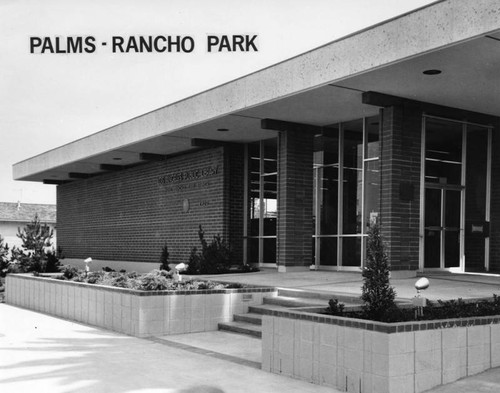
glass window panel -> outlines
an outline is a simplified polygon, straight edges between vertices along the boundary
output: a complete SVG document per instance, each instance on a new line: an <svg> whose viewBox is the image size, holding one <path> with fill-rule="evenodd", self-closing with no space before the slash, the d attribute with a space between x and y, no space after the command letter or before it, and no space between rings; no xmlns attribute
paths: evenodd
<svg viewBox="0 0 500 393"><path fill-rule="evenodd" d="M276 263L276 238L264 238L263 241L263 262L266 263Z"/></svg>
<svg viewBox="0 0 500 393"><path fill-rule="evenodd" d="M370 117L366 119L366 130L367 140L365 154L365 158L374 158L379 157L380 152L380 148L379 133L380 126L379 122L380 122L379 116L373 116L375 117Z"/></svg>
<svg viewBox="0 0 500 393"><path fill-rule="evenodd" d="M354 266L361 266L361 237L341 237L342 245L342 265L351 267Z"/></svg>
<svg viewBox="0 0 500 393"><path fill-rule="evenodd" d="M425 189L425 219L424 223L425 227L441 227L441 197L442 191L439 189Z"/></svg>
<svg viewBox="0 0 500 393"><path fill-rule="evenodd" d="M425 251L424 254L424 268L440 268L441 240L441 231L437 230L425 229L424 246Z"/></svg>
<svg viewBox="0 0 500 393"><path fill-rule="evenodd" d="M337 266L337 243L338 239L335 237L332 238L319 238L318 240L320 243L320 264L327 266Z"/></svg>
<svg viewBox="0 0 500 393"><path fill-rule="evenodd" d="M459 267L460 263L460 259L459 255L460 251L460 244L459 233L458 229L456 230L444 230L445 238L444 237L445 244L444 249L445 247L445 268Z"/></svg>
<svg viewBox="0 0 500 393"><path fill-rule="evenodd" d="M344 135L344 149L343 196L343 234L350 234L361 233L361 214L362 192L362 148L363 136L361 132L356 132L346 131Z"/></svg>
<svg viewBox="0 0 500 393"><path fill-rule="evenodd" d="M466 216L467 220L484 220L486 217L486 202L487 166L488 132L487 128L472 125L468 127L467 139L466 180L467 187L466 210Z"/></svg>
<svg viewBox="0 0 500 393"><path fill-rule="evenodd" d="M321 198L320 212L321 216L320 230L322 235L330 235L338 233L338 219L337 221L338 213L338 167L326 167L320 169L319 172L322 179L320 180L321 188L320 192Z"/></svg>
<svg viewBox="0 0 500 393"><path fill-rule="evenodd" d="M248 258L248 262L251 263L258 263L259 259L258 253L259 245L259 239L257 238L248 238L247 240L248 250L247 248Z"/></svg>
<svg viewBox="0 0 500 393"><path fill-rule="evenodd" d="M270 140L251 144L248 145L249 157L249 186L250 190L249 235L255 238L248 238L248 261L255 263L276 263L276 239L262 239L263 236L276 236L277 198L277 139ZM262 255L263 260L259 261L260 255ZM258 248L262 246L262 253ZM265 173L260 173L262 169Z"/></svg>
<svg viewBox="0 0 500 393"><path fill-rule="evenodd" d="M446 196L445 203L445 228L455 228L458 230L460 226L461 206L461 192L459 191L448 190L444 192Z"/></svg>
<svg viewBox="0 0 500 393"><path fill-rule="evenodd" d="M380 206L379 202L380 198L380 165L379 160L367 161L364 169L366 170L365 175L365 222L364 224L366 228L373 222L377 221L379 216Z"/></svg>
<svg viewBox="0 0 500 393"><path fill-rule="evenodd" d="M426 128L426 150L425 173L426 182L431 182L445 184L461 185L462 157L462 124L455 122L446 121L437 119L427 118L425 126Z"/></svg>

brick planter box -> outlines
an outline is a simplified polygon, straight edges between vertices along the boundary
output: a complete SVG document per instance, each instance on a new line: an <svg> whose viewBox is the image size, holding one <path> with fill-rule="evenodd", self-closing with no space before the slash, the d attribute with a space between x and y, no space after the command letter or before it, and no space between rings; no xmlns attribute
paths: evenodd
<svg viewBox="0 0 500 393"><path fill-rule="evenodd" d="M268 311L263 319L262 344L262 369L268 371L301 379L314 383L331 386L344 391L360 393L392 393L419 392L500 366L500 316L464 319L397 323L391 324L374 322L295 311L284 312Z"/></svg>
<svg viewBox="0 0 500 393"><path fill-rule="evenodd" d="M6 303L91 325L139 337L143 337L217 330L218 323L231 321L234 313L244 313L248 311L248 306L262 304L263 297L276 296L276 289L267 287L254 287L239 289L183 291L141 291L37 277L31 275L11 274L6 277Z"/></svg>

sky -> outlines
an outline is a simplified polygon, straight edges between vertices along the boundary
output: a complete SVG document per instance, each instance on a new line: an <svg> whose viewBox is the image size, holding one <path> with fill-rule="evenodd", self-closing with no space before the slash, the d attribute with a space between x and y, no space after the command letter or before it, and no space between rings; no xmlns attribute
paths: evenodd
<svg viewBox="0 0 500 393"><path fill-rule="evenodd" d="M56 186L33 182L13 181L11 165L127 120L300 54L362 29L433 2L419 0L232 0L0 0L0 202L56 203ZM191 53L113 53L111 45L113 36L127 37L140 36L190 36L196 44ZM51 53L47 45L43 54L39 46L30 52L30 37L41 37L54 46L58 36L63 45L69 37L95 37L96 46L92 53ZM249 52L208 52L207 36L257 35L254 41L257 52L249 45Z"/></svg>

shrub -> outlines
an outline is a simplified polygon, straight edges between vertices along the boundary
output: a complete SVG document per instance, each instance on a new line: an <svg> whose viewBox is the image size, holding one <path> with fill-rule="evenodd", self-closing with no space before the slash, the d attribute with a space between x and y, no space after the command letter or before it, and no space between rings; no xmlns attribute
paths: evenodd
<svg viewBox="0 0 500 393"><path fill-rule="evenodd" d="M169 256L168 247L166 243L165 244L162 249L162 251L160 257L160 270L164 270L168 271L170 270L169 263Z"/></svg>
<svg viewBox="0 0 500 393"><path fill-rule="evenodd" d="M362 273L363 279L362 294L361 298L364 303L363 309L366 315L371 319L381 321L386 321L390 316L391 312L395 312L396 307L394 302L396 294L394 289L389 284L389 280L390 272L388 259L380 232L380 228L378 224L372 224L368 232L367 251L367 257L365 266Z"/></svg>
<svg viewBox="0 0 500 393"><path fill-rule="evenodd" d="M200 224L198 234L201 245L201 249L200 251L195 247L192 249L188 263L187 274L218 274L228 272L231 264L231 253L229 245L222 238L219 234L215 235L211 243L209 245L204 237L204 232Z"/></svg>
<svg viewBox="0 0 500 393"><path fill-rule="evenodd" d="M171 274L166 272L165 270L153 270L153 271L144 275L139 278L138 283L138 289L147 290L164 290L169 288L169 283L168 279L171 278Z"/></svg>
<svg viewBox="0 0 500 393"><path fill-rule="evenodd" d="M79 272L78 268L69 265L65 265L61 270L62 274L62 277L67 280L70 280L77 276Z"/></svg>
<svg viewBox="0 0 500 393"><path fill-rule="evenodd" d="M60 261L51 248L52 244L53 230L46 224L41 223L36 213L34 219L22 229L18 228L17 236L22 240L22 249L13 248L11 252L11 260L17 264L17 269L22 272L58 272L61 267Z"/></svg>
<svg viewBox="0 0 500 393"><path fill-rule="evenodd" d="M4 239L0 236L0 277L5 277L8 272L9 272L10 262L8 254L9 254L9 249L8 244L4 243Z"/></svg>
<svg viewBox="0 0 500 393"><path fill-rule="evenodd" d="M345 305L342 303L340 303L338 299L333 298L329 300L328 306L325 312L332 315L343 316L344 314L344 309Z"/></svg>

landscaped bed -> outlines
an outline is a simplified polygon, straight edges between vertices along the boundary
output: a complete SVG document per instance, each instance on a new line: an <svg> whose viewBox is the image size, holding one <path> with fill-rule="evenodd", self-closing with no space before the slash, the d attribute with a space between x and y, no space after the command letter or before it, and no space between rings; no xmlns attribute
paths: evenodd
<svg viewBox="0 0 500 393"><path fill-rule="evenodd" d="M40 277L49 277L68 281L131 289L145 291L155 291L166 290L170 291L189 290L205 290L236 289L248 287L246 285L237 283L221 283L210 281L193 279L183 280L181 276L173 271L159 270L154 270L148 273L142 274L135 272L128 272L102 271L88 272L69 266L65 266L60 274L45 275L41 274Z"/></svg>
<svg viewBox="0 0 500 393"><path fill-rule="evenodd" d="M348 317L326 315L323 307L309 309L280 311L274 310L264 310L262 338L262 370L285 375L336 388L343 391L361 393L416 393L500 366L500 315L483 316L387 323Z"/></svg>
<svg viewBox="0 0 500 393"><path fill-rule="evenodd" d="M143 276L112 273L87 274L86 279L92 281L98 276L103 283L89 283L80 277L73 281L57 278L60 274L54 276L42 277L29 274L9 274L6 278L6 302L10 304L135 336L142 337L217 330L219 322L227 322L232 320L233 314L247 312L249 306L262 304L263 297L276 295L275 288L237 285L214 283L199 280L180 282L169 277L170 273L159 271L154 271ZM133 282L142 289L133 289L127 286ZM116 284L113 286L101 285L107 282Z"/></svg>

